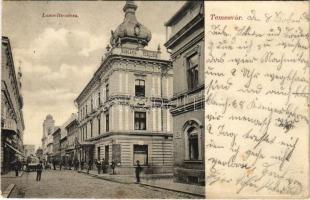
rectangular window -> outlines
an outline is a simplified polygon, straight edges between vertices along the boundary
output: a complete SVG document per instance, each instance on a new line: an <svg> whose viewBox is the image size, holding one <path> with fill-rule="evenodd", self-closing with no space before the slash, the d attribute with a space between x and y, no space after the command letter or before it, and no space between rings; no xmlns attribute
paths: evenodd
<svg viewBox="0 0 310 200"><path fill-rule="evenodd" d="M88 133L87 129L87 125L86 123L85 130L85 139L87 139L87 131Z"/></svg>
<svg viewBox="0 0 310 200"><path fill-rule="evenodd" d="M136 165L136 161L139 160L140 165L148 165L148 145L134 145L133 148L133 164Z"/></svg>
<svg viewBox="0 0 310 200"><path fill-rule="evenodd" d="M82 140L84 141L85 138L84 133L84 125L82 128Z"/></svg>
<svg viewBox="0 0 310 200"><path fill-rule="evenodd" d="M109 145L106 145L105 148L105 162L108 163L109 163Z"/></svg>
<svg viewBox="0 0 310 200"><path fill-rule="evenodd" d="M187 74L188 88L189 90L193 90L193 89L197 88L198 84L198 78L199 74L198 71L199 57L197 53L187 58Z"/></svg>
<svg viewBox="0 0 310 200"><path fill-rule="evenodd" d="M100 161L100 147L97 147L97 160Z"/></svg>
<svg viewBox="0 0 310 200"><path fill-rule="evenodd" d="M106 84L106 101L108 101L109 95L109 84Z"/></svg>
<svg viewBox="0 0 310 200"><path fill-rule="evenodd" d="M91 98L91 112L92 112L94 107L93 105L94 101L93 103L93 98Z"/></svg>
<svg viewBox="0 0 310 200"><path fill-rule="evenodd" d="M135 130L146 130L146 112L136 112L134 113L135 117L134 115L135 119L134 117L135 126Z"/></svg>
<svg viewBox="0 0 310 200"><path fill-rule="evenodd" d="M93 121L91 119L90 125L90 129L91 139L93 136Z"/></svg>
<svg viewBox="0 0 310 200"><path fill-rule="evenodd" d="M100 134L101 129L100 131L101 127L100 120L101 122L100 117L98 117L98 135L100 135Z"/></svg>
<svg viewBox="0 0 310 200"><path fill-rule="evenodd" d="M135 82L135 96L140 97L145 97L145 81L140 79L136 79Z"/></svg>
<svg viewBox="0 0 310 200"><path fill-rule="evenodd" d="M109 114L106 114L106 132L109 132Z"/></svg>
<svg viewBox="0 0 310 200"><path fill-rule="evenodd" d="M98 96L98 108L101 104L101 95L99 91Z"/></svg>

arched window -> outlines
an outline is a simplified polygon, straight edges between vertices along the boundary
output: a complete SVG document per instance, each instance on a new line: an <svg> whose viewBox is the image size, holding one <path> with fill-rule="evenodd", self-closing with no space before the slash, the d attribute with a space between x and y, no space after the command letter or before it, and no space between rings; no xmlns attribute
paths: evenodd
<svg viewBox="0 0 310 200"><path fill-rule="evenodd" d="M198 139L198 132L195 127L191 127L187 132L188 136L188 146L189 156L189 160L198 160L199 156Z"/></svg>
<svg viewBox="0 0 310 200"><path fill-rule="evenodd" d="M195 120L188 120L184 125L184 129L185 149L185 160L202 160L201 139L202 126Z"/></svg>

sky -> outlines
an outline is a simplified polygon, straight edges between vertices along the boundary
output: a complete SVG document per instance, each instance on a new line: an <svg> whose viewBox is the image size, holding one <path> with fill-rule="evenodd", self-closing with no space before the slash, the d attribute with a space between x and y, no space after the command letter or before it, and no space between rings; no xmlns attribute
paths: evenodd
<svg viewBox="0 0 310 200"><path fill-rule="evenodd" d="M47 115L51 113L57 126L64 124L71 114L77 112L74 101L91 78L93 74L99 66L106 47L109 43L111 32L123 21L124 15L123 11L124 1L107 2L101 1L68 1L64 2L58 1L3 1L2 20L2 35L9 37L13 54L14 63L16 69L20 64L23 75L22 80L22 93L24 100L23 114L25 123L24 144L33 144L38 148L41 144L43 129L42 123ZM155 50L160 44L164 58L168 58L165 48L166 34L164 23L185 3L176 1L145 1L136 1L138 8L136 12L137 20L151 30L152 38L146 49ZM41 17L48 14L76 14L79 18L71 18Z"/></svg>

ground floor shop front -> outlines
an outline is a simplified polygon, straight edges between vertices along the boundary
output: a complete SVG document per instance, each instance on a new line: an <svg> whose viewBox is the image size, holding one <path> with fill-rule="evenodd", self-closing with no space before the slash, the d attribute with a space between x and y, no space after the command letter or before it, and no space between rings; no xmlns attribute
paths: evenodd
<svg viewBox="0 0 310 200"><path fill-rule="evenodd" d="M12 132L13 131L1 130L2 135L1 136L1 174L4 174L14 169L14 162L18 160L21 161L25 159L19 144L17 136L13 135Z"/></svg>
<svg viewBox="0 0 310 200"><path fill-rule="evenodd" d="M134 174L135 170L136 162L138 159L143 169L142 173L151 174L168 173L172 173L173 153L172 134L161 134L157 133L151 134L118 133L117 133L91 141L93 145L88 145L78 150L77 149L79 160L87 164L91 160L95 168L95 161L100 161L104 163L108 166L108 172L111 171L111 165L113 161L115 164L115 174Z"/></svg>

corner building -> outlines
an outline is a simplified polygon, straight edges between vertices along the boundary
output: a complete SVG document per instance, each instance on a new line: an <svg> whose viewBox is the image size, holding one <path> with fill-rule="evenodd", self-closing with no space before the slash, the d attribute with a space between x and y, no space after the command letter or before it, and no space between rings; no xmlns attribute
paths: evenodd
<svg viewBox="0 0 310 200"><path fill-rule="evenodd" d="M172 85L173 79L171 62L160 58L160 49L153 51L147 50L144 48L151 39L151 32L143 25L138 22L135 15L137 5L132 1L127 1L123 9L125 16L124 21L111 34L110 46L107 47L107 51L101 65L87 85L75 101L78 107L79 125L80 132L79 159L87 163L89 159L105 160L110 165L113 160L116 164L116 174L133 174L137 159L144 168L143 173L161 173L172 172L173 149L172 140L173 123L169 108L168 100L172 97Z"/></svg>
<svg viewBox="0 0 310 200"><path fill-rule="evenodd" d="M204 1L188 1L180 9L165 25L170 32L170 36L165 45L171 52L171 57L173 61L173 72L175 75L173 85L173 94L172 103L174 106L170 113L173 115L174 143L174 177L175 181L184 183L205 185L205 168L204 141L205 137L204 130Z"/></svg>

